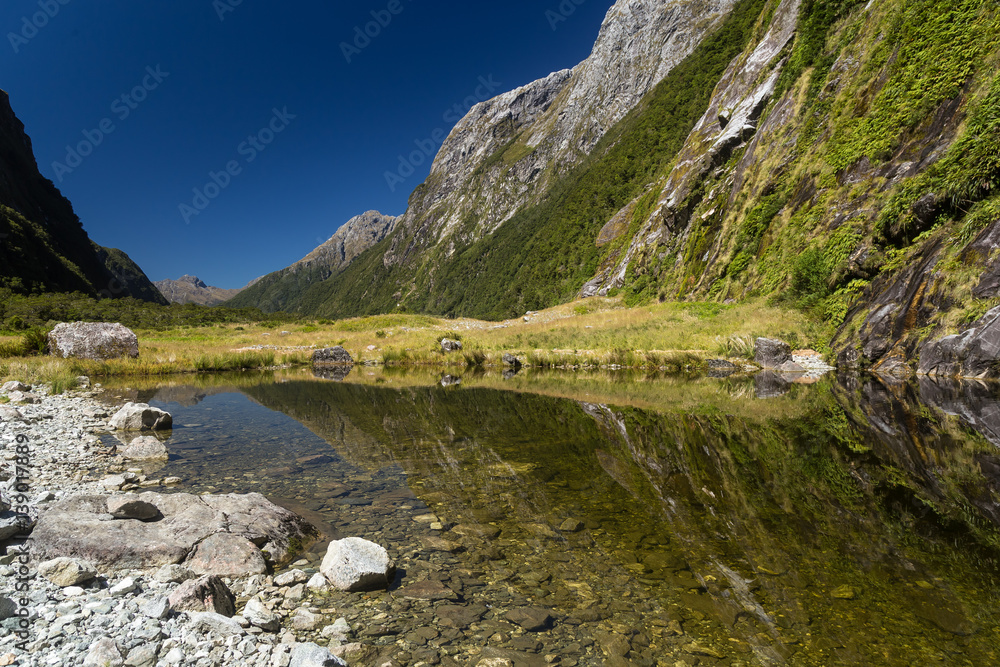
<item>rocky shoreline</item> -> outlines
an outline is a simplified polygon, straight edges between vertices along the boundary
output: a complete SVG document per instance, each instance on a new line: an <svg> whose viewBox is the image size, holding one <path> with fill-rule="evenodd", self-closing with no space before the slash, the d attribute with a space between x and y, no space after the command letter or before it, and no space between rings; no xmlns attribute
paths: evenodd
<svg viewBox="0 0 1000 667"><path fill-rule="evenodd" d="M180 480L149 477L114 450L103 447L99 436L110 431L108 408L99 401L100 389L50 396L46 387L9 386L10 404L0 405L0 443L3 447L3 501L0 530L5 548L0 567L0 665L127 665L131 667L175 667L231 664L305 667L348 664L337 656L349 656L363 647L350 641L353 631L345 617L330 622L309 596L326 593L332 585L323 574L293 568L276 577L252 558L253 544L238 533L256 530L271 531L262 553L278 558L280 535L289 536L300 550L302 521L256 494L220 496L154 493ZM213 536L189 535L197 545L181 566L169 540L197 523ZM210 542L221 537L246 543L246 551L228 541L212 552ZM125 528L120 545L102 526ZM216 532L208 506L215 506L224 531ZM150 508L162 514L157 522L143 523ZM238 523L263 507L266 516L252 516L241 529ZM115 561L114 556L124 550L133 556ZM385 573L373 586L388 587ZM292 554L287 538L280 556ZM308 559L291 565L308 567ZM147 534L158 523L160 533ZM283 520L293 527L275 527Z"/></svg>

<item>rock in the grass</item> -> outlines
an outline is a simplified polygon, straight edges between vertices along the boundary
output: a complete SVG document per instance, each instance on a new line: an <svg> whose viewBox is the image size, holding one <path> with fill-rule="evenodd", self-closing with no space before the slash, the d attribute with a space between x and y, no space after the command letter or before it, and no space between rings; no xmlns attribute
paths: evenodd
<svg viewBox="0 0 1000 667"><path fill-rule="evenodd" d="M238 636L244 634L244 630L237 621L230 617L215 612L207 611L205 612L192 612L190 615L192 625L195 630L202 633L206 633L211 632L219 636Z"/></svg>
<svg viewBox="0 0 1000 667"><path fill-rule="evenodd" d="M157 507L153 504L136 496L127 495L125 496L114 496L108 499L107 504L108 513L117 519L133 519L143 521L150 521L160 517L160 513Z"/></svg>
<svg viewBox="0 0 1000 667"><path fill-rule="evenodd" d="M522 365L521 361L517 357L512 354L508 353L503 353L502 360L503 364L507 366L511 366L516 369L521 367Z"/></svg>
<svg viewBox="0 0 1000 667"><path fill-rule="evenodd" d="M259 597L255 597L248 601L241 615L253 625L269 632L276 632L281 628L280 618L278 615L269 610Z"/></svg>
<svg viewBox="0 0 1000 667"><path fill-rule="evenodd" d="M83 662L84 667L119 667L124 665L124 659L114 640L109 637L102 637L91 644L90 648Z"/></svg>
<svg viewBox="0 0 1000 667"><path fill-rule="evenodd" d="M459 351L463 349L462 343L460 341L443 338L440 342L441 347L443 352L447 353L455 351Z"/></svg>
<svg viewBox="0 0 1000 667"><path fill-rule="evenodd" d="M52 583L63 588L89 582L96 578L98 570L90 563L80 559L65 557L59 557L40 563L37 569L38 573Z"/></svg>
<svg viewBox="0 0 1000 667"><path fill-rule="evenodd" d="M353 365L354 361L350 354L340 345L332 347L313 351L312 360L312 364L325 365Z"/></svg>
<svg viewBox="0 0 1000 667"><path fill-rule="evenodd" d="M792 360L791 347L786 343L780 340L764 338L757 338L755 344L755 355L754 360L757 364L766 369L775 369Z"/></svg>
<svg viewBox="0 0 1000 667"><path fill-rule="evenodd" d="M228 577L239 577L267 573L267 566L261 550L253 543L244 537L229 533L217 533L208 537L197 545L184 565L199 575L212 574Z"/></svg>
<svg viewBox="0 0 1000 667"><path fill-rule="evenodd" d="M110 419L110 426L115 429L129 431L154 430L163 430L172 428L172 417L169 413L142 403L134 403L128 402Z"/></svg>
<svg viewBox="0 0 1000 667"><path fill-rule="evenodd" d="M51 354L58 357L103 360L126 357L139 358L139 346L136 334L122 324L76 322L59 324L48 334L48 346Z"/></svg>
<svg viewBox="0 0 1000 667"><path fill-rule="evenodd" d="M31 387L18 381L10 381L0 386L0 396L5 396L12 392L31 392Z"/></svg>
<svg viewBox="0 0 1000 667"><path fill-rule="evenodd" d="M212 575L207 575L196 579L185 582L172 592L168 598L171 608L177 611L200 612L211 611L227 617L235 616L235 598L229 589L219 577Z"/></svg>
<svg viewBox="0 0 1000 667"><path fill-rule="evenodd" d="M8 405L0 405L0 422L25 422L25 417L20 411L13 407Z"/></svg>
<svg viewBox="0 0 1000 667"><path fill-rule="evenodd" d="M137 438L118 451L124 460L167 460L169 456L166 446L156 438L152 436L144 436Z"/></svg>
<svg viewBox="0 0 1000 667"><path fill-rule="evenodd" d="M46 507L33 533L33 553L38 559L66 556L85 558L103 570L156 568L183 562L200 543L215 534L231 534L256 545L264 545L277 562L287 559L293 545L306 540L313 530L305 520L256 493L200 496L189 494L165 494L146 492L134 497L156 507L163 518L152 522L130 521L102 521L100 517L107 515L107 496L99 495L76 496L59 501ZM260 561L251 556L250 574L260 570Z"/></svg>
<svg viewBox="0 0 1000 667"><path fill-rule="evenodd" d="M321 647L314 643L309 642L305 643L296 643L292 649L289 667L347 667L347 663L333 655L329 650Z"/></svg>
<svg viewBox="0 0 1000 667"><path fill-rule="evenodd" d="M356 537L351 537L331 542L321 565L320 572L339 590L353 592L386 589L391 583L395 575L395 565L384 548L372 542Z"/></svg>

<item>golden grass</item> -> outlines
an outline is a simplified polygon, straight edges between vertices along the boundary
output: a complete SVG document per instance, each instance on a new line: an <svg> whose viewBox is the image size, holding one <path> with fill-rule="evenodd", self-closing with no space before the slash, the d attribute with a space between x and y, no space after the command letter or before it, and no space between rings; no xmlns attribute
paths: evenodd
<svg viewBox="0 0 1000 667"><path fill-rule="evenodd" d="M783 338L795 347L812 347L826 353L831 331L797 311L752 303L725 305L714 303L667 303L624 309L619 299L595 298L566 304L507 322L489 322L467 319L446 320L417 315L390 315L339 321L326 324L301 323L276 329L255 325L222 325L154 331L136 330L140 343L140 359L97 362L36 357L0 361L0 377L25 381L56 374L71 375L143 377L219 369L288 367L308 363L313 349L342 344L358 363L500 367L503 354L509 352L538 366L579 369L615 366L678 371L710 357L741 357L731 340L767 336ZM443 355L438 341L444 337L461 339L464 351ZM15 339L0 337L0 344Z"/></svg>

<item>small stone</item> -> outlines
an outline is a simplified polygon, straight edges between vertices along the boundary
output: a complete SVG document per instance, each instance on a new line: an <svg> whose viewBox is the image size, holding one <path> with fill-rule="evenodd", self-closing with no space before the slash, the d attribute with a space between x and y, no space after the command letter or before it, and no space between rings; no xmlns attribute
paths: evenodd
<svg viewBox="0 0 1000 667"><path fill-rule="evenodd" d="M124 663L126 667L153 667L156 665L159 648L158 644L152 645L141 645L134 648L129 652L127 658Z"/></svg>
<svg viewBox="0 0 1000 667"><path fill-rule="evenodd" d="M122 597L136 590L137 584L133 578L128 577L110 588L109 592L112 597Z"/></svg>
<svg viewBox="0 0 1000 667"><path fill-rule="evenodd" d="M54 584L63 588L92 581L97 576L97 572L93 565L83 560L64 557L60 557L39 564L37 571L42 576Z"/></svg>
<svg viewBox="0 0 1000 667"><path fill-rule="evenodd" d="M519 626L523 629L530 632L536 632L544 630L550 627L553 619L549 611L540 608L530 607L511 609L505 616L506 620Z"/></svg>
<svg viewBox="0 0 1000 667"><path fill-rule="evenodd" d="M17 606L13 600L7 597L0 597L0 621L6 620L15 616L17 611Z"/></svg>
<svg viewBox="0 0 1000 667"><path fill-rule="evenodd" d="M178 647L175 647L168 652L164 659L168 664L179 664L184 660L185 656L183 650Z"/></svg>
<svg viewBox="0 0 1000 667"><path fill-rule="evenodd" d="M329 581L321 573L315 573L306 584L306 588L313 592L320 593L328 591L330 587Z"/></svg>
<svg viewBox="0 0 1000 667"><path fill-rule="evenodd" d="M309 575L302 571L303 570L294 569L277 576L274 579L274 585L284 587L306 582L309 580Z"/></svg>
<svg viewBox="0 0 1000 667"><path fill-rule="evenodd" d="M299 643L294 645L291 652L290 667L347 667L347 663L333 655L329 650L321 647L314 643L309 642L307 643Z"/></svg>
<svg viewBox="0 0 1000 667"><path fill-rule="evenodd" d="M563 532L578 532L584 528L583 522L573 518L568 518L559 525L559 530Z"/></svg>
<svg viewBox="0 0 1000 667"><path fill-rule="evenodd" d="M183 566L176 564L168 564L160 567L155 574L153 578L157 581L163 583L182 583L188 580L195 578L197 575L189 569Z"/></svg>
<svg viewBox="0 0 1000 667"><path fill-rule="evenodd" d="M352 592L367 591L388 588L395 575L395 565L384 548L369 541L354 537L331 542L321 565L320 571L337 590Z"/></svg>
<svg viewBox="0 0 1000 667"><path fill-rule="evenodd" d="M270 611L259 597L255 597L248 601L241 615L253 625L269 632L277 632L280 628L280 617Z"/></svg>
<svg viewBox="0 0 1000 667"><path fill-rule="evenodd" d="M138 461L147 460L167 460L169 456L166 446L156 438L152 436L145 436L137 438L127 445L119 450L119 453L125 461L134 460Z"/></svg>
<svg viewBox="0 0 1000 667"><path fill-rule="evenodd" d="M291 622L292 628L299 631L311 631L320 627L323 622L323 617L304 608L300 608L292 615Z"/></svg>
<svg viewBox="0 0 1000 667"><path fill-rule="evenodd" d="M232 618L215 612L192 612L190 615L193 627L198 631L205 633L212 632L220 636L239 636L244 634L244 631L240 624Z"/></svg>
<svg viewBox="0 0 1000 667"><path fill-rule="evenodd" d="M140 613L145 616L152 619L161 620L170 615L171 607L168 598L162 596L158 596L140 607Z"/></svg>
<svg viewBox="0 0 1000 667"><path fill-rule="evenodd" d="M857 594L855 589L849 585L843 585L838 587L831 592L831 596L837 599L851 600L855 598Z"/></svg>
<svg viewBox="0 0 1000 667"><path fill-rule="evenodd" d="M119 667L124 665L124 660L114 640L108 637L104 637L97 640L93 643L88 651L83 663L84 667Z"/></svg>
<svg viewBox="0 0 1000 667"><path fill-rule="evenodd" d="M218 576L208 575L200 578L184 582L170 594L169 601L172 608L178 611L203 612L212 611L230 618L235 615L234 597L226 585Z"/></svg>
<svg viewBox="0 0 1000 667"><path fill-rule="evenodd" d="M321 636L331 641L347 642L352 632L352 628L345 618L338 618L334 624L324 627L321 631Z"/></svg>

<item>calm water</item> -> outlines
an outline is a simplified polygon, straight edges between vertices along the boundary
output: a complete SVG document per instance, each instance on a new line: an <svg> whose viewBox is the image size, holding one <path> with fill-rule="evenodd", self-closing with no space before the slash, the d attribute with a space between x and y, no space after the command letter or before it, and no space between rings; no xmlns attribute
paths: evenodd
<svg viewBox="0 0 1000 667"><path fill-rule="evenodd" d="M260 492L307 515L328 538L357 535L386 545L402 570L392 592L362 596L338 595L316 603L332 617L347 616L368 649L352 663L471 664L484 657L506 657L519 665L544 665L558 657L563 665L847 665L1000 665L1000 534L1000 405L995 387L983 385L884 384L873 378L829 378L816 385L788 387L768 381L544 375L512 378L468 375L447 388L431 377L383 376L359 368L344 382L314 378L308 373L199 379L194 386L115 387L121 396L150 402L172 412L176 426L167 443L172 458L156 475L182 477L185 491ZM541 607L554 617L549 630L525 633L504 618L508 609ZM306 556L315 568L325 545L321 541Z"/></svg>

